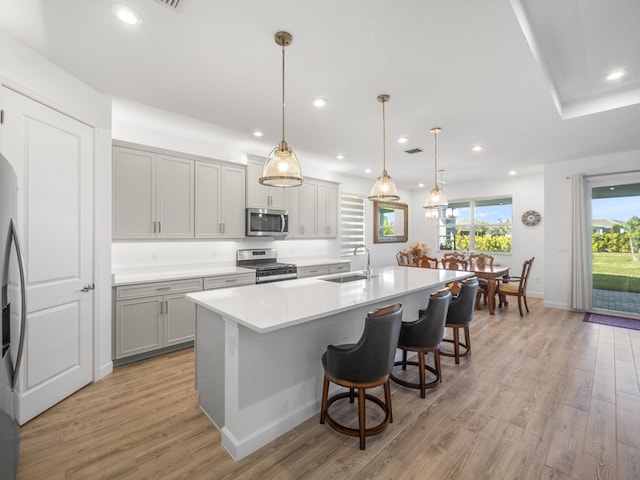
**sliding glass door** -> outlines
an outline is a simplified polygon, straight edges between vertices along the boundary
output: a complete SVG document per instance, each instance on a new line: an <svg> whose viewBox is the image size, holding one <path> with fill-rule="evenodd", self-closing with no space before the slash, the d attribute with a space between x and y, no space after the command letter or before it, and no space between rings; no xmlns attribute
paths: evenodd
<svg viewBox="0 0 640 480"><path fill-rule="evenodd" d="M593 311L636 318L640 317L640 174L631 174L609 175L588 178L591 193L590 218L592 234L591 238L592 254L592 303Z"/></svg>

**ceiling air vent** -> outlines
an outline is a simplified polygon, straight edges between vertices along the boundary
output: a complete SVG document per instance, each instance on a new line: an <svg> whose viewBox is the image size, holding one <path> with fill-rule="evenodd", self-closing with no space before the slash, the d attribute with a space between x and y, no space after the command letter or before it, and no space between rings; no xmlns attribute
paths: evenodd
<svg viewBox="0 0 640 480"><path fill-rule="evenodd" d="M177 8L179 3L180 3L180 0L156 0L157 2L173 8Z"/></svg>
<svg viewBox="0 0 640 480"><path fill-rule="evenodd" d="M409 154L414 154L422 152L423 150L419 148L415 148L411 149L404 151Z"/></svg>

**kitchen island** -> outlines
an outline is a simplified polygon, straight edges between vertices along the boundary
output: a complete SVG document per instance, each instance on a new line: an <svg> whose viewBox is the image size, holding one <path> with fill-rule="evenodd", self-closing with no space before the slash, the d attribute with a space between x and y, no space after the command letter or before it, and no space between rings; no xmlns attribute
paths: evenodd
<svg viewBox="0 0 640 480"><path fill-rule="evenodd" d="M395 303L402 303L404 309L403 320L417 319L418 310L427 306L429 293L443 287L446 283L470 276L469 272L445 270L396 267L373 269L370 280L364 279L341 283L328 280L352 276L356 272L194 293L186 296L197 304L196 329L196 388L199 394L201 408L221 431L222 444L236 461L243 458L319 412L322 387L323 372L320 359L328 344L350 343L360 338L367 312Z"/></svg>

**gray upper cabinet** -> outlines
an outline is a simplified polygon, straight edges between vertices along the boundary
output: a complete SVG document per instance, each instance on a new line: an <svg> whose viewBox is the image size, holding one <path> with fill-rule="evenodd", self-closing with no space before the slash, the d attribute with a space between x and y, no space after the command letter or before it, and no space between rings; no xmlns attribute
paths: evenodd
<svg viewBox="0 0 640 480"><path fill-rule="evenodd" d="M196 184L195 205L196 219L195 238L239 238L244 237L245 195L245 187L246 183L244 167L230 166L208 162L196 162Z"/></svg>
<svg viewBox="0 0 640 480"><path fill-rule="evenodd" d="M305 179L305 183L299 187L294 187L286 189L286 207L288 212L289 224L289 238L310 237L317 237L317 220L318 216L317 205L317 183L312 180Z"/></svg>
<svg viewBox="0 0 640 480"><path fill-rule="evenodd" d="M317 201L318 223L317 233L319 237L336 237L338 234L338 202L339 196L338 185L333 183L319 181L317 187Z"/></svg>
<svg viewBox="0 0 640 480"><path fill-rule="evenodd" d="M286 209L285 198L285 189L283 188L265 186L259 183L259 179L262 175L264 160L250 159L247 164L246 187L246 207L263 208Z"/></svg>
<svg viewBox="0 0 640 480"><path fill-rule="evenodd" d="M113 151L113 239L184 238L194 238L194 161L126 147L114 146Z"/></svg>

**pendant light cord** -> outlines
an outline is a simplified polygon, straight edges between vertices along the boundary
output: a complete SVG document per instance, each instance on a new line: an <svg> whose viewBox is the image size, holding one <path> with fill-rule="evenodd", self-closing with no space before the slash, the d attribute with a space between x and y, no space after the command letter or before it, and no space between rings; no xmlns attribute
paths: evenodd
<svg viewBox="0 0 640 480"><path fill-rule="evenodd" d="M437 180L437 132L434 132L434 173L435 187L438 187Z"/></svg>
<svg viewBox="0 0 640 480"><path fill-rule="evenodd" d="M285 47L283 43L282 48L282 142L286 141L285 140Z"/></svg>
<svg viewBox="0 0 640 480"><path fill-rule="evenodd" d="M382 101L383 126L383 172L386 172L386 131L385 110L385 101Z"/></svg>

